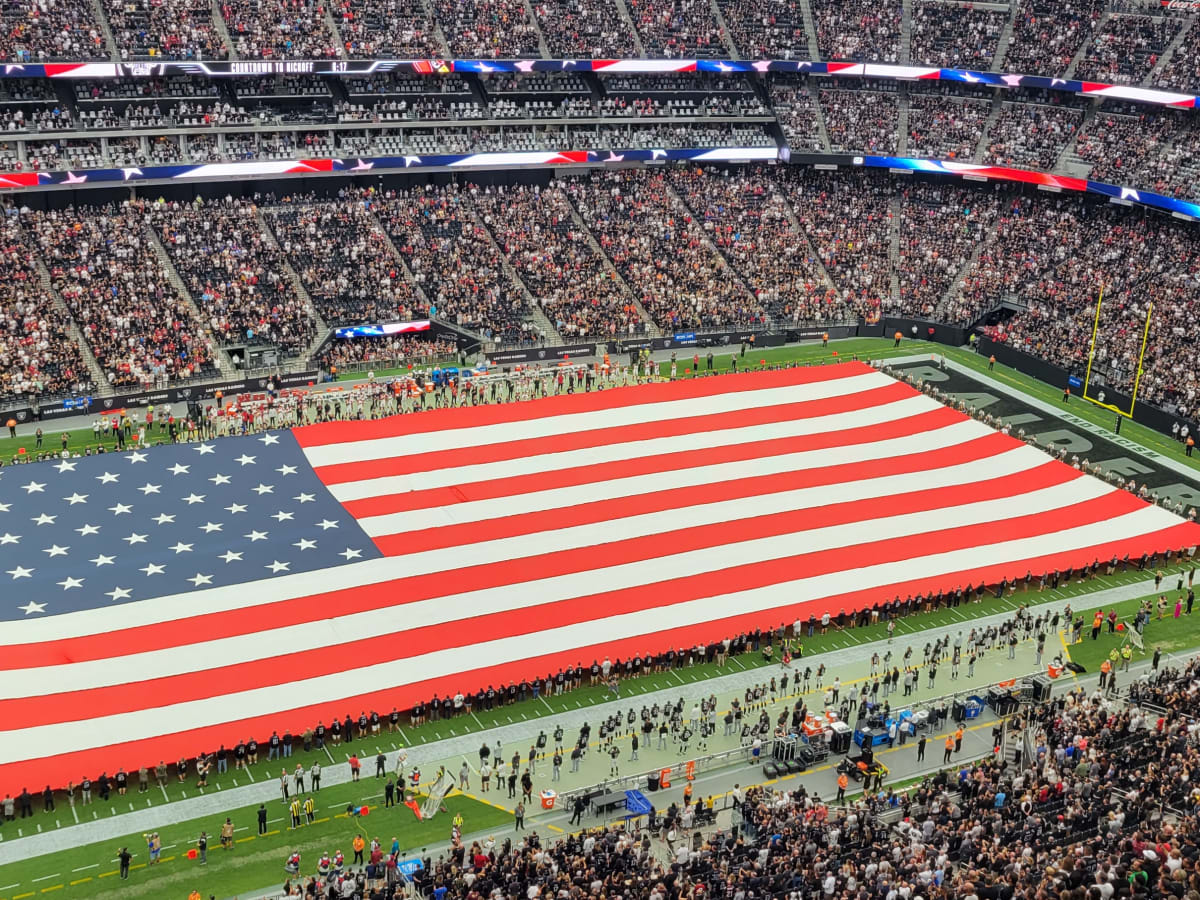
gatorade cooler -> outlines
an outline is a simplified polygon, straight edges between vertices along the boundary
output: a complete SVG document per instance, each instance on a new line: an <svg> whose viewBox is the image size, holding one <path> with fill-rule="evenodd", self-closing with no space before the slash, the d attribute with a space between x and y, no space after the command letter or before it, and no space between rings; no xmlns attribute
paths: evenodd
<svg viewBox="0 0 1200 900"><path fill-rule="evenodd" d="M550 810L554 808L557 795L555 791L550 789L545 789L540 792L541 806L543 809Z"/></svg>
<svg viewBox="0 0 1200 900"><path fill-rule="evenodd" d="M659 777L659 781L660 789L666 790L671 787L670 776L671 771L669 767L660 770Z"/></svg>

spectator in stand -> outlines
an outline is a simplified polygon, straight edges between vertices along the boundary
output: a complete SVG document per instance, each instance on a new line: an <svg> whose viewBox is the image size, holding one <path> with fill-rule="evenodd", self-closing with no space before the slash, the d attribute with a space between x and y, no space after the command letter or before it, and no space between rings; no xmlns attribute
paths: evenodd
<svg viewBox="0 0 1200 900"><path fill-rule="evenodd" d="M1193 26L1186 33L1183 39L1161 70L1155 73L1153 86L1190 93L1200 92L1200 30Z"/></svg>
<svg viewBox="0 0 1200 900"><path fill-rule="evenodd" d="M578 212L648 313L665 330L684 330L759 320L762 310L685 209L674 199L664 176L659 173L633 172L609 173L570 181L568 190Z"/></svg>
<svg viewBox="0 0 1200 900"><path fill-rule="evenodd" d="M244 59L309 59L332 58L337 57L337 42L328 28L325 7L314 0L222 0L221 11L238 56Z"/></svg>
<svg viewBox="0 0 1200 900"><path fill-rule="evenodd" d="M207 60L228 58L228 50L213 24L213 12L211 4L190 0L103 0L103 6L118 50L123 60Z"/></svg>
<svg viewBox="0 0 1200 900"><path fill-rule="evenodd" d="M866 82L863 87L877 87L881 90L821 90L818 96L823 111L830 147L833 152L849 152L894 155L898 148L899 103L895 82Z"/></svg>
<svg viewBox="0 0 1200 900"><path fill-rule="evenodd" d="M631 30L619 11L615 0L588 0L584 2L571 2L567 0L540 0L535 5L536 18L544 33L551 56L565 58L632 58L638 56Z"/></svg>
<svg viewBox="0 0 1200 900"><path fill-rule="evenodd" d="M69 208L44 212L26 212L22 222L35 238L54 285L68 305L92 351L111 384L144 388L215 373L211 342L187 302L176 294L167 273L160 267L148 232L149 212L143 201L126 201L118 205L88 209Z"/></svg>
<svg viewBox="0 0 1200 900"><path fill-rule="evenodd" d="M440 58L446 55L446 49L436 37L437 25L422 0L339 0L333 6L333 14L345 46L346 54L351 58Z"/></svg>
<svg viewBox="0 0 1200 900"><path fill-rule="evenodd" d="M379 368L395 368L407 364L419 365L427 361L456 356L457 348L453 341L439 341L411 335L390 335L381 337L357 337L350 339L335 339L322 350L319 360L321 368L328 370L332 366L337 366L339 371L347 371L346 366L361 363L379 364Z"/></svg>
<svg viewBox="0 0 1200 900"><path fill-rule="evenodd" d="M152 207L152 224L202 314L207 315L209 329L221 344L276 344L286 355L295 356L305 349L316 335L316 326L310 311L296 292L286 260L269 239L251 201L229 197L208 204L199 199L190 204L160 203Z"/></svg>
<svg viewBox="0 0 1200 900"><path fill-rule="evenodd" d="M730 32L730 36L744 59L796 59L803 60L815 58L805 29L802 4L797 0L716 0Z"/></svg>
<svg viewBox="0 0 1200 900"><path fill-rule="evenodd" d="M900 37L903 5L897 0L881 3L864 0L812 0L811 4L820 59L866 62L896 63L900 61Z"/></svg>
<svg viewBox="0 0 1200 900"><path fill-rule="evenodd" d="M58 310L51 295L43 289L33 262L33 252L29 240L15 215L8 213L0 223L0 278L7 287L0 301L0 400L29 399L87 392L92 386L77 345L67 332L69 319Z"/></svg>
<svg viewBox="0 0 1200 900"><path fill-rule="evenodd" d="M913 93L910 98L908 151L910 156L947 160L970 161L984 133L984 127L993 105L989 101L967 99L956 101L942 96Z"/></svg>
<svg viewBox="0 0 1200 900"><path fill-rule="evenodd" d="M1143 15L1112 15L1106 20L1092 39L1084 56L1076 68L1074 77L1080 79L1138 85L1153 68L1182 25L1184 20L1170 17L1154 18Z"/></svg>
<svg viewBox="0 0 1200 900"><path fill-rule="evenodd" d="M955 67L986 71L990 69L1000 36L1008 20L1008 12L940 2L918 2L913 4L911 34L911 63Z"/></svg>
<svg viewBox="0 0 1200 900"><path fill-rule="evenodd" d="M984 156L984 163L1033 168L1045 171L1055 170L1059 157L1084 120L1082 110L1065 105L1058 95L1046 93L1047 104L1018 103L1004 102L999 115L989 131L989 145Z"/></svg>
<svg viewBox="0 0 1200 900"><path fill-rule="evenodd" d="M1104 0L1020 0L1014 16L1013 31L1006 57L1002 62L1002 71L1051 76L1064 76L1078 50L1091 39L1093 30L1101 20L1108 3Z"/></svg>
<svg viewBox="0 0 1200 900"><path fill-rule="evenodd" d="M475 187L464 192L458 185L428 186L410 191L388 192L378 199L376 209L381 222L405 260L419 288L428 299L430 312L497 341L539 340L541 333L526 319L521 288L503 272L500 253L487 231L474 220L470 196Z"/></svg>
<svg viewBox="0 0 1200 900"><path fill-rule="evenodd" d="M825 321L853 318L852 312L838 303L836 293L824 283L815 254L804 235L792 224L787 203L764 172L724 173L688 168L673 171L671 179L672 186L697 217L704 231L752 292L760 308L751 310L751 320L733 324L753 324L771 317L788 322Z"/></svg>
<svg viewBox="0 0 1200 900"><path fill-rule="evenodd" d="M647 56L673 58L710 57L721 58L729 53L724 32L714 14L710 0L627 0L627 5Z"/></svg>
<svg viewBox="0 0 1200 900"><path fill-rule="evenodd" d="M446 37L451 52L455 57L472 58L535 58L540 56L537 27L530 19L522 0L432 0L431 7Z"/></svg>
<svg viewBox="0 0 1200 900"><path fill-rule="evenodd" d="M266 219L323 317L331 324L402 321L419 318L426 313L406 277L390 243L373 214L372 193L348 189L336 200L319 200L311 196L297 195L283 198L283 203L266 211Z"/></svg>
<svg viewBox="0 0 1200 900"><path fill-rule="evenodd" d="M562 183L554 182L542 189L519 186L481 189L473 193L473 204L535 300L563 338L573 340L584 336L610 338L644 333L644 324L624 283L611 272L593 250L583 229L573 224L571 203Z"/></svg>
<svg viewBox="0 0 1200 900"><path fill-rule="evenodd" d="M0 51L5 61L16 64L82 60L109 60L109 55L101 28L96 21L91 4L85 0L36 0L34 2L6 4L2 14L3 26L0 30Z"/></svg>

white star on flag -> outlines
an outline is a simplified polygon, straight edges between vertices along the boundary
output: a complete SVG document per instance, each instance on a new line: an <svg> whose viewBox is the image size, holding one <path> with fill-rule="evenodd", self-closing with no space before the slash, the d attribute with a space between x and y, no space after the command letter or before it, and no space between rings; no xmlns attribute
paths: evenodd
<svg viewBox="0 0 1200 900"><path fill-rule="evenodd" d="M116 515L129 514L133 506L119 503L114 506L107 508Z"/></svg>
<svg viewBox="0 0 1200 900"><path fill-rule="evenodd" d="M293 513L286 511L279 511L271 516L273 518L280 522L293 520L294 516Z"/></svg>
<svg viewBox="0 0 1200 900"><path fill-rule="evenodd" d="M77 491L68 497L63 498L65 502L69 502L69 505L86 504L86 502L88 495L79 494Z"/></svg>
<svg viewBox="0 0 1200 900"><path fill-rule="evenodd" d="M104 593L114 602L121 599L128 599L131 595L131 590L119 587L115 587L113 591Z"/></svg>
<svg viewBox="0 0 1200 900"><path fill-rule="evenodd" d="M177 463L167 470L176 476L182 474L188 474L190 466Z"/></svg>
<svg viewBox="0 0 1200 900"><path fill-rule="evenodd" d="M99 567L106 565L112 565L116 557L101 554L96 557L89 560Z"/></svg>
<svg viewBox="0 0 1200 900"><path fill-rule="evenodd" d="M103 484L107 484L119 481L119 475L115 473L106 472L99 476L96 476L96 480L100 481Z"/></svg>
<svg viewBox="0 0 1200 900"><path fill-rule="evenodd" d="M362 555L362 550L351 548L347 548L337 555L344 557L348 561L352 559L360 558Z"/></svg>
<svg viewBox="0 0 1200 900"><path fill-rule="evenodd" d="M244 454L242 456L238 457L234 460L243 466L250 464L255 464L255 457Z"/></svg>
<svg viewBox="0 0 1200 900"><path fill-rule="evenodd" d="M151 563L146 566L139 569L139 571L144 571L148 577L155 574L162 574L165 570L165 566Z"/></svg>
<svg viewBox="0 0 1200 900"><path fill-rule="evenodd" d="M64 590L69 590L73 588L77 588L82 586L84 579L68 577L65 580L55 583L64 588Z"/></svg>
<svg viewBox="0 0 1200 900"><path fill-rule="evenodd" d="M7 574L10 574L14 580L22 578L30 578L35 569L18 566L15 568L10 570L6 570Z"/></svg>
<svg viewBox="0 0 1200 900"><path fill-rule="evenodd" d="M268 433L259 438L258 440L265 445L268 446L278 443L279 439L277 435Z"/></svg>
<svg viewBox="0 0 1200 900"><path fill-rule="evenodd" d="M173 524L175 520L176 516L172 514L161 513L152 519L157 525Z"/></svg>
<svg viewBox="0 0 1200 900"><path fill-rule="evenodd" d="M218 474L208 479L216 485L220 485L229 484L231 481L231 477L223 474Z"/></svg>
<svg viewBox="0 0 1200 900"><path fill-rule="evenodd" d="M256 542L262 540L266 540L268 536L267 532L253 531L243 536L252 542Z"/></svg>
<svg viewBox="0 0 1200 900"><path fill-rule="evenodd" d="M251 489L260 496L273 492L273 486L260 483L254 488Z"/></svg>
<svg viewBox="0 0 1200 900"><path fill-rule="evenodd" d="M54 467L60 474L69 471L75 471L77 464L68 460L63 460Z"/></svg>
<svg viewBox="0 0 1200 900"><path fill-rule="evenodd" d="M57 516L43 513L32 519L30 519L38 525L51 525L55 523Z"/></svg>
<svg viewBox="0 0 1200 900"><path fill-rule="evenodd" d="M204 502L205 495L198 495L193 492L186 497L182 498L188 505L192 505Z"/></svg>
<svg viewBox="0 0 1200 900"><path fill-rule="evenodd" d="M9 533L6 533L0 536L0 545L19 543L20 536Z"/></svg>
<svg viewBox="0 0 1200 900"><path fill-rule="evenodd" d="M275 574L288 571L290 563L275 560L270 564L263 567L269 569L274 573Z"/></svg>
<svg viewBox="0 0 1200 900"><path fill-rule="evenodd" d="M127 457L131 463L138 463L145 462L147 458L146 454L140 451L133 451Z"/></svg>
<svg viewBox="0 0 1200 900"><path fill-rule="evenodd" d="M17 608L22 610L27 615L44 612L46 605L45 603L38 603L32 600L24 606L18 606Z"/></svg>
<svg viewBox="0 0 1200 900"><path fill-rule="evenodd" d="M218 557L219 558L224 560L227 564L236 561L242 561L243 556L242 552L227 551L226 553Z"/></svg>
<svg viewBox="0 0 1200 900"><path fill-rule="evenodd" d="M232 514L241 513L246 511L247 507L246 505L234 503L230 506L223 508Z"/></svg>
<svg viewBox="0 0 1200 900"><path fill-rule="evenodd" d="M151 494L156 494L160 492L161 486L156 484L148 483L137 489L147 496Z"/></svg>
<svg viewBox="0 0 1200 900"><path fill-rule="evenodd" d="M206 455L214 453L216 449L212 446L207 444L199 444L194 449L202 455Z"/></svg>
<svg viewBox="0 0 1200 900"><path fill-rule="evenodd" d="M55 544L48 548L46 548L42 551L46 553L52 558L58 556L64 556L68 555L69 547L66 547Z"/></svg>
<svg viewBox="0 0 1200 900"><path fill-rule="evenodd" d="M148 535L135 533L132 533L123 539L131 545L146 543Z"/></svg>
<svg viewBox="0 0 1200 900"><path fill-rule="evenodd" d="M35 481L32 481L22 487L28 494L44 492L45 483L39 483Z"/></svg>
<svg viewBox="0 0 1200 900"><path fill-rule="evenodd" d="M186 580L190 581L196 588L202 585L207 585L212 583L212 576L198 573Z"/></svg>
<svg viewBox="0 0 1200 900"><path fill-rule="evenodd" d="M318 523L318 527L322 528L322 530L328 530L332 528L337 528L339 524L335 521L326 519Z"/></svg>
<svg viewBox="0 0 1200 900"><path fill-rule="evenodd" d="M100 531L100 527L89 524L85 524L85 525L75 530L81 534L81 536L86 536L96 534Z"/></svg>
<svg viewBox="0 0 1200 900"><path fill-rule="evenodd" d="M206 534L221 531L222 525L218 523L207 522L206 524L200 527Z"/></svg>
<svg viewBox="0 0 1200 900"><path fill-rule="evenodd" d="M294 543L293 546L295 546L302 550L314 549L316 546L316 541L309 539L302 539L299 541Z"/></svg>
<svg viewBox="0 0 1200 900"><path fill-rule="evenodd" d="M297 473L297 467L289 465L284 465L274 470L284 475L291 475Z"/></svg>
<svg viewBox="0 0 1200 900"><path fill-rule="evenodd" d="M315 498L314 495L306 493L302 493L294 498L291 498L295 500L302 504L309 502L315 502Z"/></svg>
<svg viewBox="0 0 1200 900"><path fill-rule="evenodd" d="M178 542L167 549L173 550L177 555L184 552L191 552L194 544L188 543Z"/></svg>

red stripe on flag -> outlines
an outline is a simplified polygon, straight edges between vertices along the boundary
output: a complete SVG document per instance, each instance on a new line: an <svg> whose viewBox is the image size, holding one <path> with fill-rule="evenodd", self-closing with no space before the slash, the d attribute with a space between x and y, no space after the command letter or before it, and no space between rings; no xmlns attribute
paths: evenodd
<svg viewBox="0 0 1200 900"><path fill-rule="evenodd" d="M1090 546L1073 551L951 573L939 579L919 579L768 610L699 623L681 623L676 627L619 641L549 652L541 656L462 673L456 689L475 691L490 684L505 684L606 655L616 659L637 654L713 642L742 631L821 614L832 607L850 610L888 596L956 588L967 583L996 583L1002 578L1021 578L1028 568L1040 572L1089 564L1092 560L1193 546L1199 543L1195 524L1182 523L1146 535ZM405 709L447 689L447 679L443 678L396 687L371 690L336 701L299 707L261 716L237 719L222 724L71 753L40 756L0 767L0 774L8 783L27 784L61 783L65 772L133 771L150 760L184 758L195 753L197 747L230 746L250 734L260 737L275 730L299 733L329 715L330 708L388 710L393 707Z"/></svg>
<svg viewBox="0 0 1200 900"><path fill-rule="evenodd" d="M653 403L831 381L874 372L866 363L846 362L837 365L754 372L623 387L581 394L562 395L517 403L440 410L437 415L401 415L378 420L323 423L292 429L302 448L414 434L438 432L501 423L534 420L552 416L621 408Z"/></svg>
<svg viewBox="0 0 1200 900"><path fill-rule="evenodd" d="M0 701L0 722L20 722L23 727L95 717L236 693L240 691L334 674L346 670L348 660L357 668L512 636L535 633L594 619L659 608L669 617L671 606L699 597L725 594L983 545L1044 535L1115 517L1145 506L1128 492L1115 491L1101 497L1057 509L1009 518L785 557L620 590L446 622L239 664L214 663L214 668L140 682L53 695ZM819 528L863 520L862 503L849 503L824 509L780 514L747 524L748 535L739 527L738 537L750 539L793 533L803 539L803 528ZM974 485L906 495L900 505L905 512L963 504L974 498ZM667 535L673 553L679 539L688 550L715 545L693 527ZM983 488L1010 497L1018 480L1011 477ZM1042 476L1053 480L1057 473L1048 470ZM1047 470L1066 468L1048 464Z"/></svg>
<svg viewBox="0 0 1200 900"><path fill-rule="evenodd" d="M897 382L867 391L830 398L605 428L439 451L435 454L418 454L321 466L315 469L322 482L329 485L509 460L629 442L702 433L832 415L881 406L914 396L915 392L906 384Z"/></svg>

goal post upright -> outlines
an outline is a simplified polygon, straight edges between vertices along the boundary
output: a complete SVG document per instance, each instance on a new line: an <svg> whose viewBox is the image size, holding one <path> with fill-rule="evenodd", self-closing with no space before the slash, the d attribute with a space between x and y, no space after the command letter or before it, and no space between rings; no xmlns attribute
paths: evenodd
<svg viewBox="0 0 1200 900"><path fill-rule="evenodd" d="M1144 356L1148 342L1153 303L1149 304L1144 324L1142 341L1139 352L1129 409L1125 410L1089 395L1090 382L1097 346L1098 331L1104 296L1104 283L1101 281L1095 312L1088 356L1088 360L1082 392L1082 399L1097 406L1115 413L1127 419L1132 419L1132 413L1137 399L1143 368Z"/></svg>

